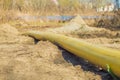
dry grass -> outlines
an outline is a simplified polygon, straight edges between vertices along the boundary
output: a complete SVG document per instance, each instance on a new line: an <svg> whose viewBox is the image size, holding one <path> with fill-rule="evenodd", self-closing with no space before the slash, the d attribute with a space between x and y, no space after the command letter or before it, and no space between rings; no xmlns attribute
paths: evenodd
<svg viewBox="0 0 120 80"><path fill-rule="evenodd" d="M56 14L68 14L69 11L69 14L78 13L82 11L80 10L84 10L86 5L84 5L77 0L72 1L70 0L58 0L59 4L60 5L56 5L52 0L27 0L29 1L25 0L0 0L0 9L7 10L17 10L21 12L34 12L32 13L36 12L40 12L38 13L42 15L51 14L49 15Z"/></svg>
<svg viewBox="0 0 120 80"><path fill-rule="evenodd" d="M73 0L75 1L70 2L70 0L57 0L59 1L59 5L54 5L56 4L51 1L53 0L0 0L0 22L5 23L3 22L8 22L14 19L16 18L14 17L18 14L16 13L24 13L24 14L28 13L26 14L45 15L43 16L48 15L73 15L81 12L81 7L82 9L80 2L79 4L78 0Z"/></svg>

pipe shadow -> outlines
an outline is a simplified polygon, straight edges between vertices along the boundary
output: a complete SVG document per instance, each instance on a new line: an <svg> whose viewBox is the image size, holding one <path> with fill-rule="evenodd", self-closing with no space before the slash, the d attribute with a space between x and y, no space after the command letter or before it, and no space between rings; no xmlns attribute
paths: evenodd
<svg viewBox="0 0 120 80"><path fill-rule="evenodd" d="M59 48L61 51L62 49L62 55L65 61L67 61L67 62L72 64L74 66L80 65L81 67L84 71L88 71L92 72L101 76L102 80L113 80L113 79L109 74L109 73L104 70L103 70L96 66L90 63L86 60L82 58L78 57L67 51L60 47Z"/></svg>

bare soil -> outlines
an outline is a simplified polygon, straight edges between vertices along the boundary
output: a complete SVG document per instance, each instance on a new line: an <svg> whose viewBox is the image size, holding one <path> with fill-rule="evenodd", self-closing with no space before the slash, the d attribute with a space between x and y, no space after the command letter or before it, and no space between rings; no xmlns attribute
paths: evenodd
<svg viewBox="0 0 120 80"><path fill-rule="evenodd" d="M17 27L14 25L6 24L2 24L4 25L0 25L0 73L0 80L113 80L109 74L105 71L98 67L88 62L88 61L78 57L52 43L48 41L42 41L36 42L33 38L19 34L22 32L33 29L33 27L26 26L22 27ZM120 50L120 40L119 31L112 31L105 29L101 29L97 28L89 27L84 24L87 27L82 27L79 25L79 27L75 27L75 30L71 29L67 33L63 30L66 28L59 27L61 28L49 27L44 27L36 26L35 25L34 30L45 31L51 31L56 33L57 32L61 34L64 34L68 36L75 37L79 39L82 39L86 41L94 44L111 48L114 48ZM75 21L78 21L76 20L72 21L73 26L78 26ZM65 25L71 25L72 27L71 23L67 24ZM58 31L56 30L61 29Z"/></svg>

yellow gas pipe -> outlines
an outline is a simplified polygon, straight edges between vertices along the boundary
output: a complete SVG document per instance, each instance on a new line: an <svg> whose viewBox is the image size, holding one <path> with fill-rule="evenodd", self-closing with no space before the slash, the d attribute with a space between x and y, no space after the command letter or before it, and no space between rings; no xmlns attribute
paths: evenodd
<svg viewBox="0 0 120 80"><path fill-rule="evenodd" d="M26 32L25 34L33 37L40 40L48 40L56 44L72 53L78 56L88 60L90 62L103 68L103 69L107 70L107 66L105 65L109 65L110 66L112 71L113 71L113 73L119 77L120 77L120 51L118 50L111 49L99 46L93 45L78 39L65 36L64 35L56 34L48 32L31 31Z"/></svg>

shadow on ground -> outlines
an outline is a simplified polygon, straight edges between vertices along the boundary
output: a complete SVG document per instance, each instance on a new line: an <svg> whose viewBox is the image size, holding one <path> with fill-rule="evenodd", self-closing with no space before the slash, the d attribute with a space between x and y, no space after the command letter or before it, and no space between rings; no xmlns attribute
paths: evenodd
<svg viewBox="0 0 120 80"><path fill-rule="evenodd" d="M58 48L62 50L62 55L65 60L69 63L70 63L74 66L81 66L81 68L85 71L89 71L99 75L102 77L102 80L113 80L111 76L109 75L110 74L105 71L101 69L101 70L96 66L88 62L88 61L78 57L74 55L60 47Z"/></svg>

